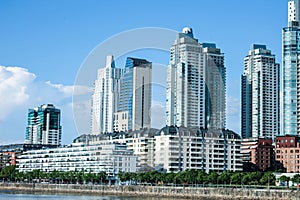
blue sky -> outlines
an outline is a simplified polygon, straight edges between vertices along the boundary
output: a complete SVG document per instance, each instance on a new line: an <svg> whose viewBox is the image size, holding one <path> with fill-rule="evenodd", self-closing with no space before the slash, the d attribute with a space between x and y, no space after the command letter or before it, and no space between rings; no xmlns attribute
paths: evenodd
<svg viewBox="0 0 300 200"><path fill-rule="evenodd" d="M78 134L75 128L71 106L72 98L72 88L78 71L85 59L94 48L101 43L119 33L137 28L150 27L159 27L179 31L186 26L193 27L194 35L201 42L214 42L225 54L225 62L227 69L227 87L228 103L227 128L232 129L239 133L240 76L243 69L243 58L247 54L252 43L266 44L269 49L276 55L277 62L281 64L281 29L287 25L287 0L253 0L249 1L233 0L224 1L220 0L170 1L139 1L57 0L46 1L30 0L23 1L13 0L0 0L0 24L1 28L0 37L0 79L0 143L24 142L27 116L27 109L38 106L43 103L53 103L62 110L63 138L63 143L70 143ZM128 55L142 57L165 66L169 61L168 53L148 50L129 53ZM125 56L117 60L117 65L121 67ZM99 67L104 66L105 60L99 59ZM90 79L96 79L96 71L95 76Z"/></svg>

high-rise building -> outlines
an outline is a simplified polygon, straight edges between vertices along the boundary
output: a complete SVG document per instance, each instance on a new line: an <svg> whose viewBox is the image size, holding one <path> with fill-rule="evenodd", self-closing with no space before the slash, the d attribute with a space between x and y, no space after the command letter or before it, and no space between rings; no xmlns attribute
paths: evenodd
<svg viewBox="0 0 300 200"><path fill-rule="evenodd" d="M33 109L29 109L28 116L28 125L26 129L26 143L29 144L33 144L54 145L60 145L61 141L61 136L60 113L61 115L60 109L55 108L54 105L50 104L44 104L40 106Z"/></svg>
<svg viewBox="0 0 300 200"><path fill-rule="evenodd" d="M282 75L283 80L282 84L283 94L282 117L283 117L282 126L282 134L286 134L293 135L300 134L300 71L300 67L299 63L300 59L300 31L299 24L300 14L299 1L295 0L293 1L289 1L288 6L288 27L283 28L282 36L283 40L283 54L282 58L283 62Z"/></svg>
<svg viewBox="0 0 300 200"><path fill-rule="evenodd" d="M203 52L205 59L205 78L206 88L205 101L206 103L205 108L206 118L207 123L206 128L221 129L225 128L226 122L226 69L224 63L224 54L217 48L215 44L207 43L203 43Z"/></svg>
<svg viewBox="0 0 300 200"><path fill-rule="evenodd" d="M113 56L109 55L111 56L107 56L106 67L98 70L98 77L94 85L94 93L92 97L92 101L91 134L97 134L109 132L113 132L114 128L114 114L117 110L117 105L119 100L120 84L120 80L122 76L122 69L115 68L115 64Z"/></svg>
<svg viewBox="0 0 300 200"><path fill-rule="evenodd" d="M166 119L166 124L189 127L195 126L205 128L212 128L221 129L225 128L226 119L225 115L226 103L225 97L226 87L226 70L224 64L224 56L215 44L205 43L201 44L194 38L192 28L184 28L182 32L177 34L175 42L172 46L170 52L170 63L167 69L167 86Z"/></svg>
<svg viewBox="0 0 300 200"><path fill-rule="evenodd" d="M274 54L263 45L253 44L249 53L244 60L244 71L242 75L242 95L241 99L242 105L241 117L242 135L243 138L260 137L265 137L275 141L275 137L280 133L280 122L279 118L280 114L279 91L279 64L276 63Z"/></svg>
<svg viewBox="0 0 300 200"><path fill-rule="evenodd" d="M151 124L151 112L152 76L152 63L144 59L142 59L127 57L126 63L121 83L121 87L120 96L118 104L118 112L115 113L115 117L114 130L119 131L138 130L142 128L150 128Z"/></svg>

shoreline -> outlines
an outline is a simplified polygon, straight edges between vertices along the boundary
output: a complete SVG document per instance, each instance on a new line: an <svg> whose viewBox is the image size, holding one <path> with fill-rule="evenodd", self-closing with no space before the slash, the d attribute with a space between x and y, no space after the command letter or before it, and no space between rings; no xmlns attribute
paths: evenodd
<svg viewBox="0 0 300 200"><path fill-rule="evenodd" d="M53 184L31 183L0 183L0 191L18 192L49 194L67 194L99 196L132 196L155 197L190 199L196 199L200 198L204 200L214 200L218 199L227 200L242 200L269 199L276 200L274 199L287 200L300 199L300 191L288 190L272 190L261 189L233 188L213 188L205 187L206 188L183 187L150 186L117 186L95 185L64 184Z"/></svg>

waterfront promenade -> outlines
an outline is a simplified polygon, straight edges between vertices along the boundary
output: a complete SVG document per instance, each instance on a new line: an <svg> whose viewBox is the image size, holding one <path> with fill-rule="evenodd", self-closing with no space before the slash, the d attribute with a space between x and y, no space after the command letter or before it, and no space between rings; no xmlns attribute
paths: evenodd
<svg viewBox="0 0 300 200"><path fill-rule="evenodd" d="M300 191L287 189L283 190L269 189L238 188L229 188L193 187L177 187L155 186L118 186L96 185L67 184L54 184L32 183L8 183L2 182L0 185L0 190L11 190L21 192L31 192L54 193L69 193L85 195L109 195L132 196L149 196L172 197L178 197L181 199L204 199L208 200L219 199L232 199L236 200L245 199L268 199L293 200L300 199Z"/></svg>

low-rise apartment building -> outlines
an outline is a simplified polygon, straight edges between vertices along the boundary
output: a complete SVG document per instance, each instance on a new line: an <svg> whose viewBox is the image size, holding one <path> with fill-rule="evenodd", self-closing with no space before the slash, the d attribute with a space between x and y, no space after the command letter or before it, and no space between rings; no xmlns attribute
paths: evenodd
<svg viewBox="0 0 300 200"><path fill-rule="evenodd" d="M137 156L134 156L132 150L127 150L126 144L113 143L108 141L97 145L88 145L74 144L70 147L66 147L47 149L27 151L22 154L18 160L18 164L17 165L20 172L25 172L34 170L51 171L57 170L58 171L78 171L82 170L89 171L96 173L103 171L107 173L109 177L115 178L119 171L126 172L137 172Z"/></svg>
<svg viewBox="0 0 300 200"><path fill-rule="evenodd" d="M242 140L241 145L242 143L241 150L243 157L244 170L247 171L255 170L257 169L261 171L265 171L269 169L274 166L275 161L274 154L274 148L273 144L272 139L260 138L247 138Z"/></svg>
<svg viewBox="0 0 300 200"><path fill-rule="evenodd" d="M105 141L115 142L125 144L127 145L127 149L133 151L134 155L138 156L138 164L139 168L143 168L148 166L150 167L154 167L154 136L158 129L149 128L151 129L144 129L128 132L124 132L110 133L94 135L81 135L72 142L79 142L83 144L90 145L95 145Z"/></svg>
<svg viewBox="0 0 300 200"><path fill-rule="evenodd" d="M159 131L155 136L154 141L155 150L154 155L154 162L155 166L160 166L168 172L172 172L183 171L189 169L199 169L206 172L213 171L221 172L225 170L232 171L242 171L241 146L241 140L239 135L229 130L204 130L197 128L190 128L171 126L166 126Z"/></svg>
<svg viewBox="0 0 300 200"><path fill-rule="evenodd" d="M276 139L276 154L275 159L282 164L287 173L299 173L300 171L300 137L298 136L293 136L287 135L285 136L277 136Z"/></svg>

